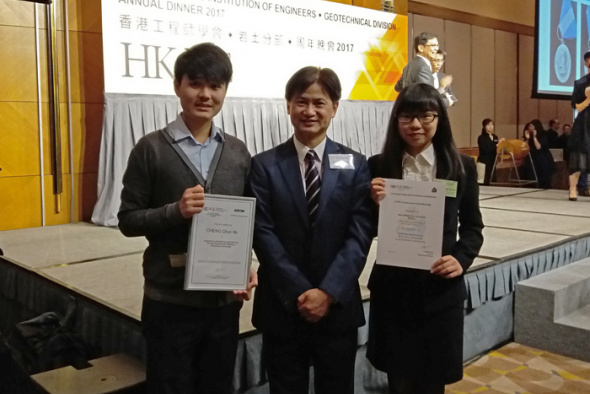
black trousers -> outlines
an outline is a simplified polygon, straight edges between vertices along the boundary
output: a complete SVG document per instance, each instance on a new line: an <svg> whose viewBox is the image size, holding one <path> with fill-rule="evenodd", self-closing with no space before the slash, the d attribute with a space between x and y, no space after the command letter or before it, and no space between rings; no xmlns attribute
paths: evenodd
<svg viewBox="0 0 590 394"><path fill-rule="evenodd" d="M310 365L314 366L314 386L316 394L354 394L354 384L355 362L357 343L357 330L342 332L328 332L316 326L310 325L297 331L293 336L281 337L263 333L263 361L267 372L271 394L308 394L309 378Z"/></svg>
<svg viewBox="0 0 590 394"><path fill-rule="evenodd" d="M388 374L389 394L444 394L445 389L445 385L441 383L437 384L414 381L404 378L397 377L392 374Z"/></svg>
<svg viewBox="0 0 590 394"><path fill-rule="evenodd" d="M169 394L196 393L229 394L234 392L233 381L239 331L239 311L242 304L237 302L218 308L197 308L160 302L144 297L142 315L143 332L146 340L147 354L146 384L148 393Z"/></svg>

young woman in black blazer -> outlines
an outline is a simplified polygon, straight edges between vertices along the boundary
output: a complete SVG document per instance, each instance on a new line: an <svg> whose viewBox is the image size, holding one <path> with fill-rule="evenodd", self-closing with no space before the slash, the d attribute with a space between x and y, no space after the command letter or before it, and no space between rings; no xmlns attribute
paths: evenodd
<svg viewBox="0 0 590 394"><path fill-rule="evenodd" d="M408 87L401 92L393 108L383 152L369 160L372 177L372 196L377 205L385 195L385 178L409 179L413 177L407 163L417 158L424 163L422 154L434 158L433 166L420 173L420 178L429 172L432 178L457 182L456 194L445 198L444 224L442 244L442 257L434 262L430 271L375 264L369 282L371 301L368 351L367 356L375 367L387 373L390 393L443 394L445 385L462 379L462 361L465 288L463 275L478 254L483 241L482 231L483 225L479 205L476 165L471 157L460 154L454 144L448 116L440 95L433 87L425 84L416 84ZM379 242L387 242L387 234L379 234Z"/></svg>
<svg viewBox="0 0 590 394"><path fill-rule="evenodd" d="M478 138L478 146L479 150L478 161L485 164L485 170L484 185L489 185L491 180L491 174L497 155L497 147L498 143L504 141L505 138L499 139L497 135L493 133L494 129L494 123L491 119L487 118L482 121L482 129L481 134Z"/></svg>

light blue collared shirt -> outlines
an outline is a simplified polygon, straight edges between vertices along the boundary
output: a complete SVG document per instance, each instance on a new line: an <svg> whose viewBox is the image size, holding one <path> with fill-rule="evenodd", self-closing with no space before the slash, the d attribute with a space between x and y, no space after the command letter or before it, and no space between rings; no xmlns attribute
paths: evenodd
<svg viewBox="0 0 590 394"><path fill-rule="evenodd" d="M176 119L168 125L166 129L169 134L187 156L192 163L206 180L207 178L211 162L214 155L219 144L224 142L224 137L220 128L212 124L211 132L209 138L203 143L198 142L194 137L184 122L180 113Z"/></svg>

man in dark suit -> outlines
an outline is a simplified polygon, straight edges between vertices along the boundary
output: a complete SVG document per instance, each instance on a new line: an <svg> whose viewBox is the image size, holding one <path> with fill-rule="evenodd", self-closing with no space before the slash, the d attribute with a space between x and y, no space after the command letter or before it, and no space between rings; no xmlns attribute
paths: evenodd
<svg viewBox="0 0 590 394"><path fill-rule="evenodd" d="M432 33L423 32L414 38L414 49L416 56L404 67L402 76L395 85L395 90L399 92L407 86L417 83L425 83L434 86L433 71L432 72L431 60L439 49L439 46L437 36Z"/></svg>
<svg viewBox="0 0 590 394"><path fill-rule="evenodd" d="M549 128L546 132L547 137L549 145L549 148L554 149L559 148L558 143L559 135L559 131L561 127L561 124L558 119L551 119L549 122Z"/></svg>
<svg viewBox="0 0 590 394"><path fill-rule="evenodd" d="M447 75L440 71L445 61L446 53L443 49L439 49L432 59L431 63L433 71L434 86L441 94L446 108L453 106L457 100L451 85L453 78L451 75Z"/></svg>
<svg viewBox="0 0 590 394"><path fill-rule="evenodd" d="M294 74L286 85L287 108L294 128L294 136L284 143L253 158L250 182L251 193L257 200L254 247L259 263L259 285L254 302L253 323L263 334L263 359L267 371L271 393L307 393L309 385L309 366L314 365L315 393L353 393L355 356L357 347L357 328L365 323L358 282L372 238L372 203L370 199L370 175L365 157L326 137L327 129L336 113L342 89L337 76L332 70L306 66Z"/></svg>

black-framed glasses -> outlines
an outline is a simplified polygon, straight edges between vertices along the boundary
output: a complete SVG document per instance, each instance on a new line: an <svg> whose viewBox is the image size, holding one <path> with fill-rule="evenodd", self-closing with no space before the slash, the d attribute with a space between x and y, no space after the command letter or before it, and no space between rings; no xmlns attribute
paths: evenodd
<svg viewBox="0 0 590 394"><path fill-rule="evenodd" d="M422 113L424 114L412 114L414 115L404 114L398 115L397 118L398 122L403 123L408 123L412 122L415 118L417 118L421 124L428 124L433 122L438 116L438 114L426 113Z"/></svg>
<svg viewBox="0 0 590 394"><path fill-rule="evenodd" d="M439 44L423 44L424 46L431 47L438 47L441 45Z"/></svg>

